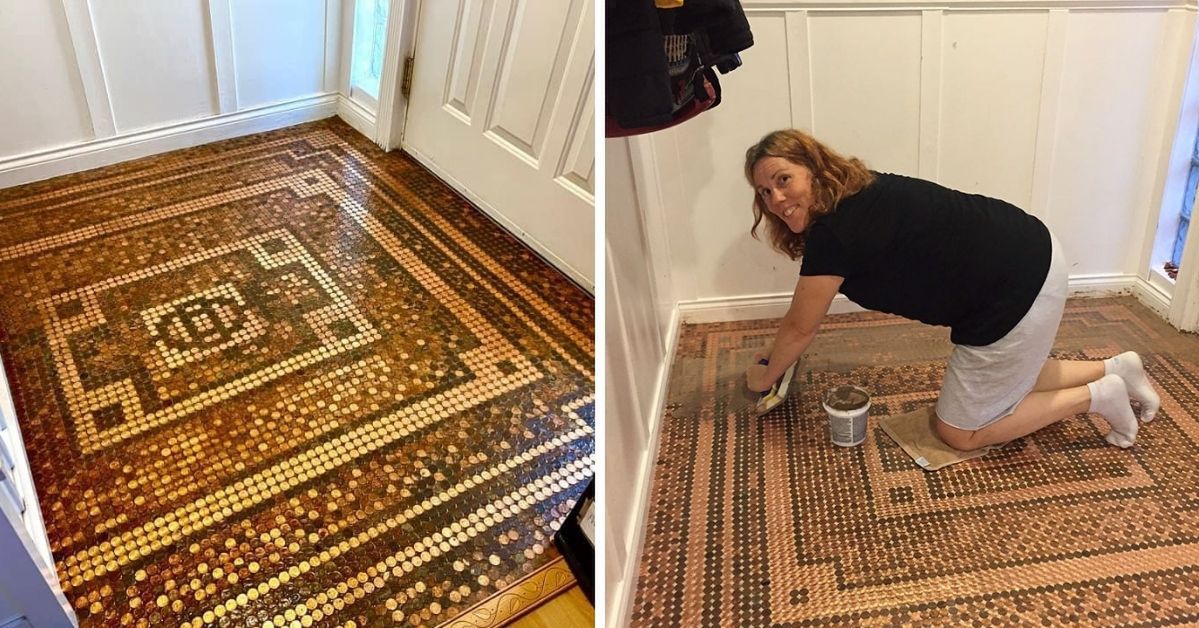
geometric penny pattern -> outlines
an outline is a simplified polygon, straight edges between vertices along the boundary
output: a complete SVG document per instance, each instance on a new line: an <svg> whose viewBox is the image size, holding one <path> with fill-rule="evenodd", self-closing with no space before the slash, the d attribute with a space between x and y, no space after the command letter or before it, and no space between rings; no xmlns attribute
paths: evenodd
<svg viewBox="0 0 1199 628"><path fill-rule="evenodd" d="M1155 421L1142 426L1135 448L1123 450L1105 444L1107 424L1086 413L1060 422L984 456L932 472L923 471L878 427L877 419L935 404L950 348L947 331L875 313L829 316L800 364L790 396L777 411L755 418L743 382L744 369L754 352L772 340L777 320L685 326L679 341L660 440L632 618L635 626L866 624L873 625L1111 625L1195 622L1199 589L1199 337L1179 333L1132 298L1069 299L1052 355L1066 359L1101 359L1129 349L1139 351L1163 403ZM866 442L845 449L831 444L820 394L840 384L857 384L873 392Z"/></svg>
<svg viewBox="0 0 1199 628"><path fill-rule="evenodd" d="M319 625L438 624L478 612L513 586L560 563L551 539L594 471L594 300L403 154L385 154L337 120L331 119L3 190L0 199L0 342L62 587L84 625Z"/></svg>

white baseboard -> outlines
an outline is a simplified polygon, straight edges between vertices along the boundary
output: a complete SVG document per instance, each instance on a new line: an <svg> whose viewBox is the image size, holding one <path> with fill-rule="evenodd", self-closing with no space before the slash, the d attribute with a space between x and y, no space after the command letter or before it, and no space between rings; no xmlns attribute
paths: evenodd
<svg viewBox="0 0 1199 628"><path fill-rule="evenodd" d="M1133 295L1144 305L1163 318L1168 319L1168 315L1171 302L1171 295L1157 285L1154 281L1138 278L1136 283L1133 287Z"/></svg>
<svg viewBox="0 0 1199 628"><path fill-rule="evenodd" d="M169 151L266 131L333 116L337 110L338 94L321 94L266 106L143 130L97 140L0 159L0 188L13 186L113 164Z"/></svg>
<svg viewBox="0 0 1199 628"><path fill-rule="evenodd" d="M667 399L670 371L674 361L681 321L680 312L676 309L672 314L667 331L668 343L663 361L659 368L652 406L654 410L649 427L650 441L643 453L633 485L634 506L633 541L628 553L621 580L606 587L605 595L608 601L605 610L605 624L609 628L621 628L629 625L638 579L639 568L644 542L648 504L652 488L654 469L661 431L661 423Z"/></svg>
<svg viewBox="0 0 1199 628"><path fill-rule="evenodd" d="M1095 297L1125 295L1133 293L1139 279L1136 274L1093 274L1091 275L1070 275L1069 280L1069 294L1073 297L1078 296Z"/></svg>
<svg viewBox="0 0 1199 628"><path fill-rule="evenodd" d="M680 302L678 306L683 323L705 323L782 318L790 304L792 293L777 293L723 298L709 298ZM1106 275L1076 275L1069 278L1069 296L1099 297L1126 294L1138 294L1143 290L1152 292L1152 300L1164 300L1168 309L1169 297L1136 275L1110 274ZM839 293L834 299L828 313L833 314L860 312L865 310Z"/></svg>
<svg viewBox="0 0 1199 628"><path fill-rule="evenodd" d="M782 318L788 309L792 298L792 293L769 294L723 298L710 298L681 302L677 305L683 323L692 324ZM859 312L866 311L843 295L838 294L830 306L828 313L833 314Z"/></svg>
<svg viewBox="0 0 1199 628"><path fill-rule="evenodd" d="M482 198L470 191L447 171L426 156L407 147L404 151L497 223L506 231L528 246L546 261L592 295L596 292L594 282L559 256Z"/></svg>
<svg viewBox="0 0 1199 628"><path fill-rule="evenodd" d="M377 123L376 114L345 95L337 94L336 115L370 140L375 142Z"/></svg>

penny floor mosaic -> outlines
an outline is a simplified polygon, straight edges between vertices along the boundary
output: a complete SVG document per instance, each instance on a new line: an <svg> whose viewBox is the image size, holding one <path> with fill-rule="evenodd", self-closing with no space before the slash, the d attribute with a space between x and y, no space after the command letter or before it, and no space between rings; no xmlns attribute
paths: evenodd
<svg viewBox="0 0 1199 628"><path fill-rule="evenodd" d="M571 581L551 538L594 472L594 300L404 155L383 153L342 123L331 119L0 191L0 342L62 586L83 625L319 625L438 624L456 619L483 626Z"/></svg>
<svg viewBox="0 0 1199 628"><path fill-rule="evenodd" d="M755 350L772 339L777 320L685 326L679 342L658 449L633 618L634 626L953 625L1160 625L1199 622L1199 336L1180 334L1132 298L1070 299L1053 354L1066 359L1101 359L1128 349L1139 351L1164 403L1156 420L1143 426L1134 449L1121 451L1102 440L1108 425L1091 414L1070 418L980 458L932 472L922 471L877 425L876 418L910 411L935 402L950 349L947 330L871 313L829 316L800 367L790 397L773 413L754 419L742 375ZM867 439L861 447L843 448L830 443L819 395L844 382L860 385L874 393Z"/></svg>

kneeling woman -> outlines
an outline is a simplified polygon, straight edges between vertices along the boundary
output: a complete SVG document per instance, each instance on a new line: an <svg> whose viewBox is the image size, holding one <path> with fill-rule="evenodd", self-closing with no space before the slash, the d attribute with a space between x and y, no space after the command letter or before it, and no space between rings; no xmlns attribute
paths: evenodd
<svg viewBox="0 0 1199 628"><path fill-rule="evenodd" d="M1090 411L1102 415L1111 426L1107 441L1122 448L1133 445L1139 427L1129 399L1142 403L1142 420L1151 421L1160 403L1136 353L1129 351L1104 361L1071 361L1048 359L1063 311L1067 290L1066 266L1060 244L1041 221L1005 201L955 191L924 180L869 171L857 158L844 158L799 130L773 131L746 152L745 173L755 190L753 236L763 222L768 240L780 253L803 261L792 302L771 347L757 356L747 371L747 387L758 392L768 390L806 350L838 291L863 307L949 328L954 346L936 408L938 434L949 445L962 451L1007 442L1075 414ZM768 365L757 365L759 357L768 357Z"/></svg>

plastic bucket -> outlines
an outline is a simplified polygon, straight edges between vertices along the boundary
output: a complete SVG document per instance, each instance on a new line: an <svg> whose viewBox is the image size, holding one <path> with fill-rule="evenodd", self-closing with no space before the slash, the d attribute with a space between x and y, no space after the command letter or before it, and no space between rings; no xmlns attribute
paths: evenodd
<svg viewBox="0 0 1199 628"><path fill-rule="evenodd" d="M822 404L829 418L829 430L831 441L836 445L846 447L858 446L865 440L868 414L872 399L868 392L858 386L840 386L827 392Z"/></svg>

